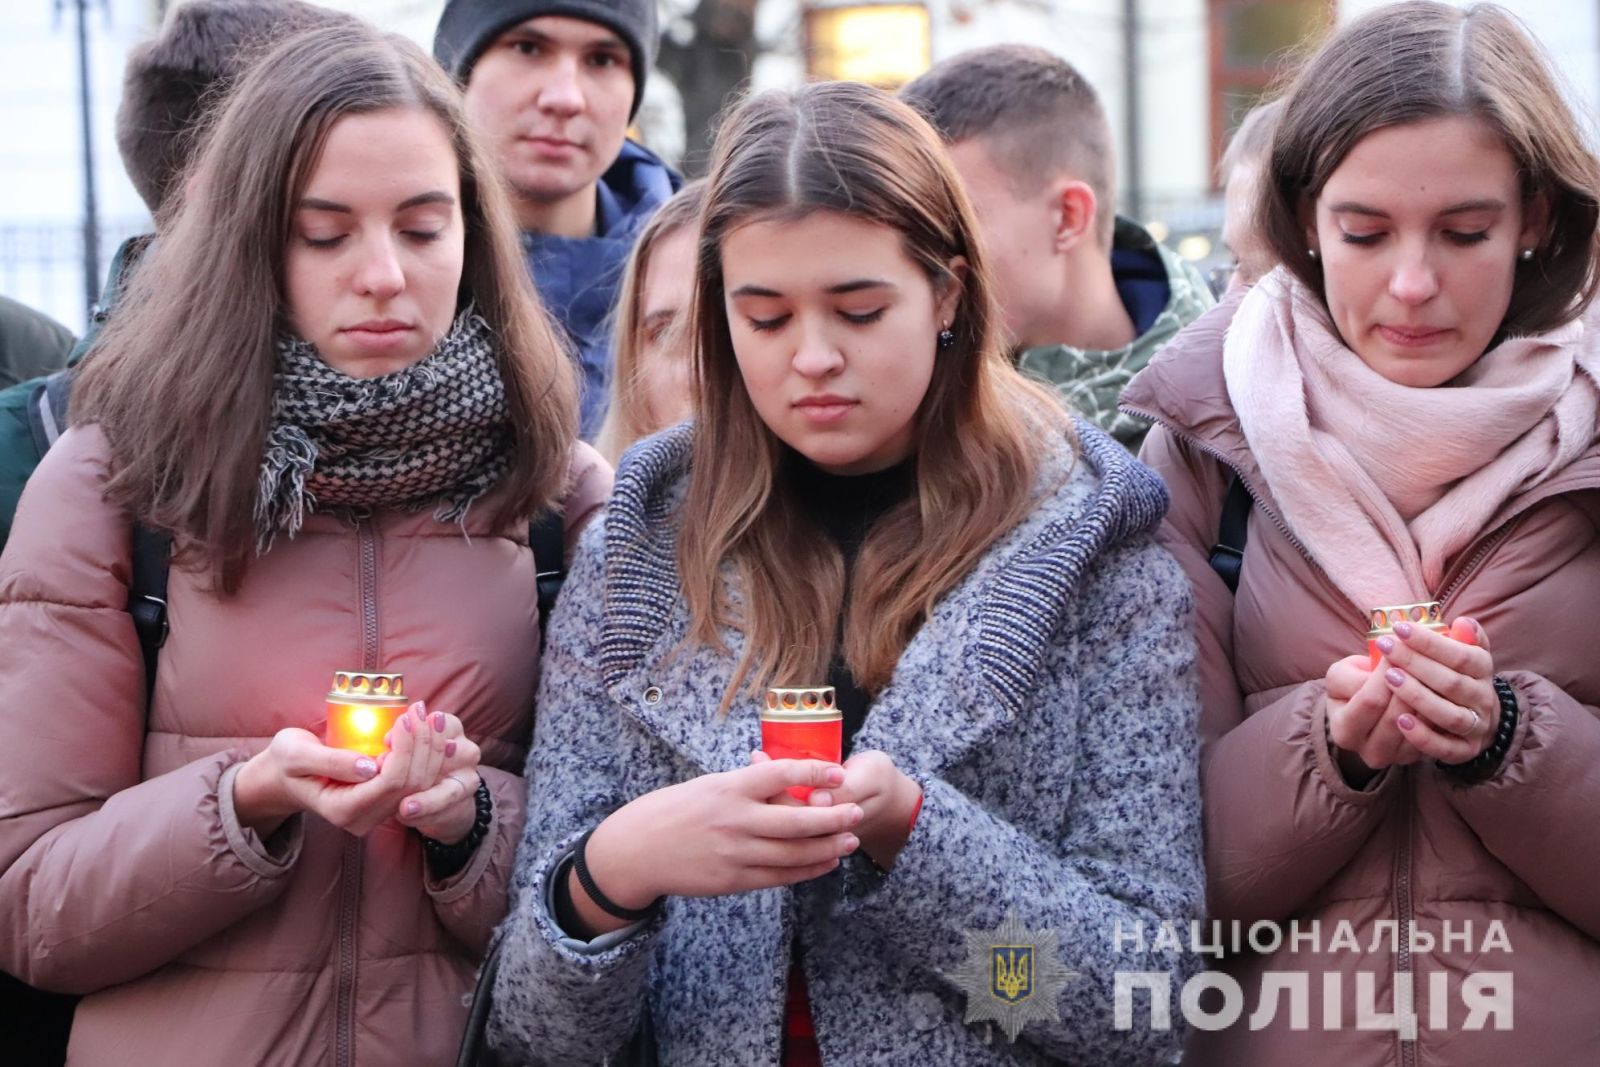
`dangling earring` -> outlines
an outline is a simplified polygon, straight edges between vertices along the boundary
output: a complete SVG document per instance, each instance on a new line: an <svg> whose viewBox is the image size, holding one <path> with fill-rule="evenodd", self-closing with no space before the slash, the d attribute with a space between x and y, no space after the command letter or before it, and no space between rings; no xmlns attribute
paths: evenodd
<svg viewBox="0 0 1600 1067"><path fill-rule="evenodd" d="M1534 248L1525 248L1520 251L1519 258L1524 262L1531 262L1534 257Z"/></svg>
<svg viewBox="0 0 1600 1067"><path fill-rule="evenodd" d="M1319 259L1319 253L1317 249L1313 247L1307 249L1307 253L1312 260L1315 260Z"/></svg>
<svg viewBox="0 0 1600 1067"><path fill-rule="evenodd" d="M954 333L948 328L948 323L937 333L936 342L938 349L943 350L948 350L954 345L955 337Z"/></svg>

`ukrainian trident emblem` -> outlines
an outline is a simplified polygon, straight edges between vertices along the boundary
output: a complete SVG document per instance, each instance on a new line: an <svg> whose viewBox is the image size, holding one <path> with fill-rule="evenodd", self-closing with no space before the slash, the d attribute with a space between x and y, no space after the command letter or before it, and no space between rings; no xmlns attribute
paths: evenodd
<svg viewBox="0 0 1600 1067"><path fill-rule="evenodd" d="M1033 994L1032 973L1033 945L1005 945L991 947L993 976L991 991L993 995L1009 1003L1016 1003L1029 997Z"/></svg>
<svg viewBox="0 0 1600 1067"><path fill-rule="evenodd" d="M1053 931L1030 931L1009 911L1000 926L991 931L965 931L968 957L950 977L968 994L965 1022L997 1021L1009 1040L1014 1042L1024 1025L1032 1021L1053 1022L1060 1018L1058 1001L1061 991L1078 973L1066 970L1057 957L1057 934Z"/></svg>

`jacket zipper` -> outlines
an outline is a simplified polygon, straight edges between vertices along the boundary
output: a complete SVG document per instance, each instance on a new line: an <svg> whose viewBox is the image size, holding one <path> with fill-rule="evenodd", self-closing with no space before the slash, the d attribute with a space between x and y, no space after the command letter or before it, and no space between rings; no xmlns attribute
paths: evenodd
<svg viewBox="0 0 1600 1067"><path fill-rule="evenodd" d="M1414 1013L1416 995L1410 941L1410 931L1413 918L1411 883L1412 837L1415 801L1415 777L1408 772L1405 778L1406 797L1403 809L1396 862L1395 887L1395 910L1398 923L1396 973L1413 976L1411 993L1404 1004L1400 1002L1398 977L1395 984L1394 1008L1400 1067L1416 1067L1416 1036L1407 1037L1402 1027L1405 1023L1405 1013Z"/></svg>
<svg viewBox="0 0 1600 1067"><path fill-rule="evenodd" d="M337 1067L353 1067L355 1054L353 1037L355 1004L357 935L363 866L362 839L347 835L343 856L338 935L339 969L336 1002L335 1054ZM356 524L359 561L358 580L362 636L362 671L379 670L377 600L377 544L370 522L364 519Z"/></svg>

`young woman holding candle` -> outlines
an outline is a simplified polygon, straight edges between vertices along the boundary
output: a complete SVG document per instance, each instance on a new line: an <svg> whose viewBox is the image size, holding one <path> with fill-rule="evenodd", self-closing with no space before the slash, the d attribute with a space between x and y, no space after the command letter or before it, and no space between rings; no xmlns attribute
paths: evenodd
<svg viewBox="0 0 1600 1067"><path fill-rule="evenodd" d="M355 23L291 39L262 59L227 100L176 210L74 389L74 420L30 483L0 567L0 682L14 739L0 747L0 967L44 988L83 993L70 1042L73 1063L442 1063L454 1056L477 961L504 909L526 791L518 775L530 737L540 632L529 520L553 504L565 507L569 540L609 490L609 467L577 444L574 374L532 295L506 197L468 132L455 87L416 46ZM321 744L326 695L336 672L398 672L414 697L378 759ZM149 698L127 604L133 523L171 533L167 634Z"/></svg>
<svg viewBox="0 0 1600 1067"><path fill-rule="evenodd" d="M887 1063L1159 1063L1174 1050L1175 1032L1114 1026L1112 978L1120 968L1186 977L1194 958L1173 946L1113 947L1114 931L1195 914L1201 887L1193 731L1196 712L1187 582L1149 537L1165 505L1161 485L1105 435L1068 417L1004 358L972 214L936 134L908 107L874 88L839 82L749 99L722 126L703 209L694 300L695 420L629 452L605 517L586 533L552 626L530 774L531 821L518 857L519 901L504 927L489 1038L519 1063L602 1063L648 1020L663 1064ZM964 1024L962 984L954 978L973 935L997 929L1010 911L1031 930L1054 933L1070 982L1011 1043L989 1023ZM825 680L837 690L848 757L839 764L759 757L760 712L767 686L813 686ZM788 786L813 787L806 804L789 798Z"/></svg>
<svg viewBox="0 0 1600 1067"><path fill-rule="evenodd" d="M1600 802L1600 678L1591 626L1574 621L1600 599L1600 349L1594 312L1600 171L1542 53L1502 8L1413 2L1385 7L1339 32L1302 68L1279 117L1257 211L1283 267L1197 323L1129 386L1123 406L1158 423L1142 454L1166 479L1175 498L1161 535L1194 579L1200 607L1210 912L1224 922L1279 924L1286 938L1274 951L1234 950L1219 965L1242 984L1247 1012L1281 997L1286 973L1310 993L1299 1026L1284 1000L1265 1027L1247 1015L1219 1031L1195 1032L1185 1065L1589 1063L1600 1046L1600 1023L1583 1007L1600 983L1600 841L1592 823ZM1233 478L1254 498L1236 593L1207 565ZM1375 638L1376 665L1363 645L1373 608L1439 602L1448 633L1435 631L1424 608Z"/></svg>
<svg viewBox="0 0 1600 1067"><path fill-rule="evenodd" d="M594 446L614 465L628 448L643 438L692 415L689 340L685 330L693 284L697 217L703 203L704 179L689 182L653 215L635 242L619 289L610 401Z"/></svg>

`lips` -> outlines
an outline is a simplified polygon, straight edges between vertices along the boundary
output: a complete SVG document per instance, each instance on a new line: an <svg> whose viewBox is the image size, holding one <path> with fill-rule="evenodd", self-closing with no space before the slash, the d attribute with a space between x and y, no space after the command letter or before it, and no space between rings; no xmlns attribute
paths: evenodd
<svg viewBox="0 0 1600 1067"><path fill-rule="evenodd" d="M794 402L794 407L802 417L814 423L827 423L836 421L844 417L857 406L859 402L848 398L828 394L803 398Z"/></svg>
<svg viewBox="0 0 1600 1067"><path fill-rule="evenodd" d="M1451 331L1447 329L1379 325L1376 330L1386 341L1398 347L1422 347L1442 340L1449 336Z"/></svg>
<svg viewBox="0 0 1600 1067"><path fill-rule="evenodd" d="M367 349L389 349L409 343L415 329L411 324L396 320L372 320L348 327L340 331L346 339L358 346Z"/></svg>

